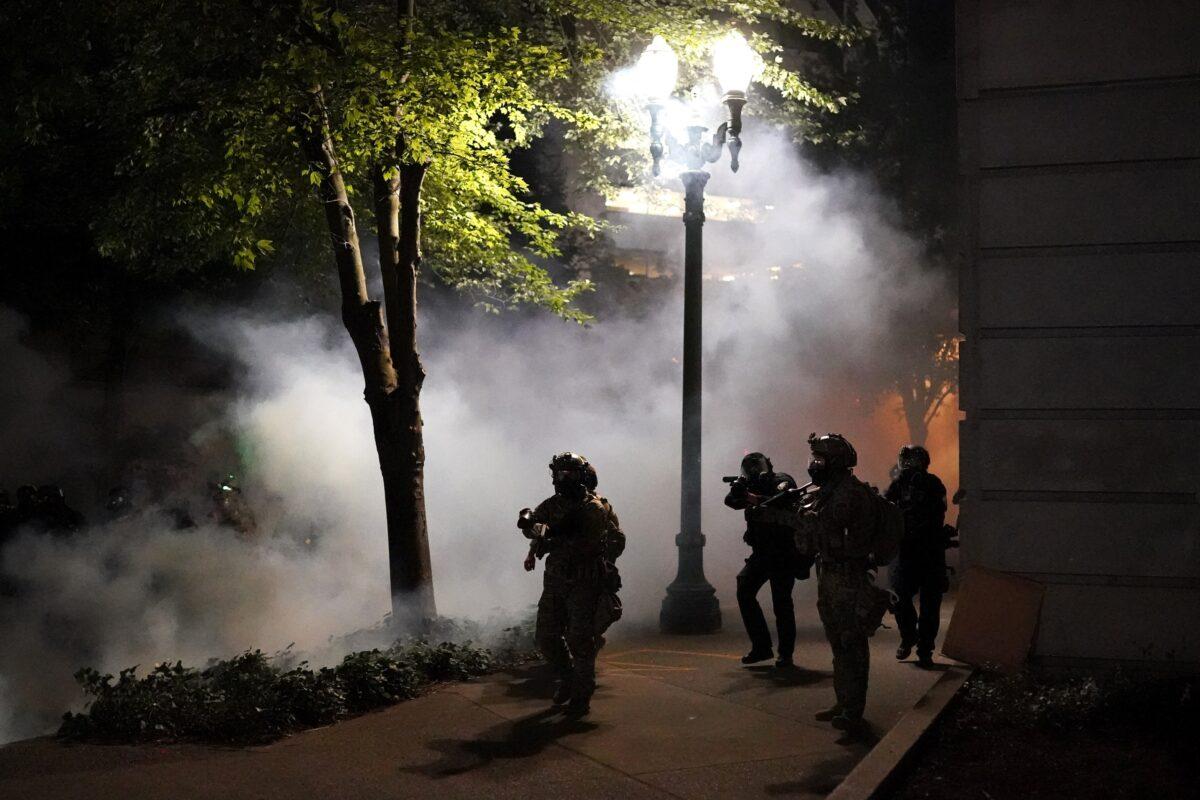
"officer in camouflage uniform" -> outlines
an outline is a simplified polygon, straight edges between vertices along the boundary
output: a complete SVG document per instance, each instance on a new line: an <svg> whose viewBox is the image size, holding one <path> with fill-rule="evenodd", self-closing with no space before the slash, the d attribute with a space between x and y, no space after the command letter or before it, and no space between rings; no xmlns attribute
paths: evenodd
<svg viewBox="0 0 1200 800"><path fill-rule="evenodd" d="M945 486L937 476L929 472L930 458L928 451L919 445L907 445L900 450L897 462L897 474L884 496L898 506L904 514L904 534L898 554L889 567L890 584L897 597L893 610L902 640L895 654L898 660L906 660L916 645L919 664L924 667L933 666L932 655L938 630L942 596L947 589L945 551L947 543L944 527L947 506ZM918 594L920 604L919 618L912 599Z"/></svg>
<svg viewBox="0 0 1200 800"><path fill-rule="evenodd" d="M869 664L868 636L874 632L867 620L872 616L868 610L878 593L873 584L871 550L875 532L876 514L870 488L851 473L857 462L857 452L844 437L834 433L819 437L814 434L808 438L812 454L808 472L818 490L805 495L800 508L796 538L801 553L815 559L818 581L818 612L833 654L835 706L817 714L817 719L831 722L839 729L855 735L866 731L863 716L866 701Z"/></svg>
<svg viewBox="0 0 1200 800"><path fill-rule="evenodd" d="M614 549L610 526L618 531L615 513L588 488L587 461L576 453L562 453L554 457L550 464L555 493L532 510L524 509L518 518L518 526L532 542L531 557L546 557L543 592L539 601L535 635L540 649L560 678L555 704L569 703L568 714L581 717L589 711L590 699L595 689L595 660L602 638L598 629L598 611L610 586L605 556ZM527 558L526 569L532 569L532 562Z"/></svg>

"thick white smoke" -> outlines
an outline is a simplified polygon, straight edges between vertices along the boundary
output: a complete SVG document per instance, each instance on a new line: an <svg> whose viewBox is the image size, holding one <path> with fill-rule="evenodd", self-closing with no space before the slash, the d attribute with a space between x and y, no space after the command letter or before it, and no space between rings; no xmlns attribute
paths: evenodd
<svg viewBox="0 0 1200 800"><path fill-rule="evenodd" d="M201 519L200 527L177 532L168 514L154 508L64 540L26 532L0 552L0 570L19 579L18 595L0 601L0 729L0 740L44 732L75 698L71 672L86 664L108 670L176 658L195 663L248 648L316 647L335 635L376 623L387 610L386 537L376 456L355 356L335 319L271 320L209 310L188 313L186 327L244 364L245 380L212 427L233 431L250 466L243 480L265 535L248 541ZM656 310L626 315L613 310L588 329L537 315L493 316L443 311L423 319L428 510L439 611L477 618L529 606L540 591L540 575L523 572L524 541L514 528L517 509L543 499L551 490L546 465L555 452L574 449L591 459L629 537L622 565L629 625L652 621L676 566L673 538L678 531L681 311L678 290ZM881 482L904 435L896 423L881 424L877 400L900 312L939 306L945 286L921 266L920 247L893 225L891 209L858 178L820 176L800 162L781 140L748 137L741 174L729 176L719 164L708 189L713 196L737 191L773 208L757 226L708 225L705 269L741 277L705 282L704 519L707 570L723 601L732 602L732 579L745 556L740 515L723 507L721 475L734 473L744 452L762 450L802 481L808 432L838 430L855 441L866 478ZM55 387L25 383L4 399L6 408L34 407ZM678 239L667 261L681 262L682 224L666 229ZM44 366L29 358L20 369L44 381ZM617 234L634 240L660 234L633 229ZM199 443L215 434L204 427L194 437ZM5 424L4 444L19 436ZM0 346L17 347L12 334Z"/></svg>

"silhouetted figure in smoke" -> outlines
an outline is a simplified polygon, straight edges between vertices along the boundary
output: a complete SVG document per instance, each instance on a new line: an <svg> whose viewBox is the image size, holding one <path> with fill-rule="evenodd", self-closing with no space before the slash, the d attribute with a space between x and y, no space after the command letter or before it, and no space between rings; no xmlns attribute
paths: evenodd
<svg viewBox="0 0 1200 800"><path fill-rule="evenodd" d="M23 485L18 488L16 506L3 515L5 519L4 528L10 535L18 528L26 526L38 532L62 535L68 535L76 532L83 528L85 523L83 516L67 504L63 490L55 485L48 484L37 487L30 485Z"/></svg>
<svg viewBox="0 0 1200 800"><path fill-rule="evenodd" d="M620 608L607 604L610 595L616 596L609 567L624 545L624 535L614 536L620 529L611 507L594 494L586 458L569 452L556 455L549 464L555 493L533 509L522 509L516 523L533 545L524 567L532 571L536 559L546 555L543 592L539 601L535 635L539 647L561 680L554 700L555 704L569 703L567 713L572 716L587 715L595 688L595 660L606 628Z"/></svg>
<svg viewBox="0 0 1200 800"><path fill-rule="evenodd" d="M67 534L77 532L86 525L83 515L68 505L63 490L55 485L43 485L38 488L38 499L42 523L46 530L53 533Z"/></svg>
<svg viewBox="0 0 1200 800"><path fill-rule="evenodd" d="M235 529L239 534L249 537L257 533L258 527L256 519L240 487L235 484L234 476L228 475L222 480L209 484L210 496L213 505L210 516L217 524Z"/></svg>
<svg viewBox="0 0 1200 800"><path fill-rule="evenodd" d="M788 474L774 471L770 458L756 451L742 458L740 476L730 479L730 489L724 501L728 507L744 511L746 530L742 538L751 548L751 554L737 578L737 599L742 619L752 648L741 660L744 665L771 659L773 655L771 635L757 596L764 585L769 582L778 638L778 667L791 667L796 634L792 588L797 577L808 577L808 564L802 565L794 543L792 528L771 519L764 504L783 493L796 488L796 481ZM776 513L783 509L772 508Z"/></svg>
<svg viewBox="0 0 1200 800"><path fill-rule="evenodd" d="M897 660L905 660L916 646L919 665L932 666L932 656L938 631L942 597L948 588L945 554L947 540L944 523L947 507L945 486L937 476L929 472L930 458L928 451L919 445L907 445L900 450L896 465L898 472L884 496L899 506L904 515L905 528L899 551L889 568L891 586L897 597L893 611L902 638L896 653ZM919 595L919 615L913 603L913 595Z"/></svg>

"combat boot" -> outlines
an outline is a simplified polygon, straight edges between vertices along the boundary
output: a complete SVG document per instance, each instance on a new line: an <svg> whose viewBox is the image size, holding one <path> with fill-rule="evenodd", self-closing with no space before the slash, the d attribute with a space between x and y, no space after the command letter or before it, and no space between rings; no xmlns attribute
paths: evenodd
<svg viewBox="0 0 1200 800"><path fill-rule="evenodd" d="M830 721L842 715L842 708L836 705L828 709L817 712L814 715L815 719L819 721Z"/></svg>
<svg viewBox="0 0 1200 800"><path fill-rule="evenodd" d="M911 655L913 647L909 644L902 642L896 651L896 659L902 661L906 659Z"/></svg>
<svg viewBox="0 0 1200 800"><path fill-rule="evenodd" d="M565 716L571 719L579 719L590 713L590 698L586 697L572 697L565 711Z"/></svg>
<svg viewBox="0 0 1200 800"><path fill-rule="evenodd" d="M918 651L918 660L917 662L919 667L927 669L934 667L934 663L931 652L923 651Z"/></svg>
<svg viewBox="0 0 1200 800"><path fill-rule="evenodd" d="M568 703L571 699L571 684L569 680L562 680L559 683L552 700L553 705L560 706Z"/></svg>
<svg viewBox="0 0 1200 800"><path fill-rule="evenodd" d="M747 665L756 663L772 659L774 655L773 649L768 647L764 649L754 648L751 651L741 658L741 663Z"/></svg>
<svg viewBox="0 0 1200 800"><path fill-rule="evenodd" d="M857 737L861 736L867 732L868 726L865 720L860 717L853 717L847 716L844 712L839 714L832 719L832 723L833 727L844 732L851 737Z"/></svg>

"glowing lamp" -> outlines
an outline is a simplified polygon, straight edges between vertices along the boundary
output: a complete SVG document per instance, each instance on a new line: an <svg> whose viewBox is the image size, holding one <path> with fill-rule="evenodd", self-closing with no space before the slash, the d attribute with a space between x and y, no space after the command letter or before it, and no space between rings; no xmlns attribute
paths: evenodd
<svg viewBox="0 0 1200 800"><path fill-rule="evenodd" d="M671 95L675 88L678 74L678 59L672 48L660 35L656 35L638 60L637 72L643 83L642 89L649 98L652 103L659 103Z"/></svg>
<svg viewBox="0 0 1200 800"><path fill-rule="evenodd" d="M740 32L732 31L714 43L712 55L714 72L724 94L722 101L728 109L727 129L729 140L728 144L731 158L731 169L736 173L739 165L741 119L741 111L746 102L746 90L761 65L759 57Z"/></svg>
<svg viewBox="0 0 1200 800"><path fill-rule="evenodd" d="M743 96L759 67L760 61L758 56L740 32L732 31L714 43L712 54L714 72L722 90L725 94L737 92Z"/></svg>

